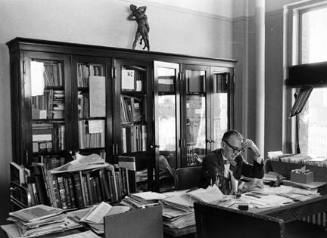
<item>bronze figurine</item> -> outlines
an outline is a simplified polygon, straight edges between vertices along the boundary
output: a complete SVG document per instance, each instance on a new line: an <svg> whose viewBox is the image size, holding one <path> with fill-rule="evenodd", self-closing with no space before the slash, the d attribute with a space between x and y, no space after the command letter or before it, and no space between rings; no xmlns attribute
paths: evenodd
<svg viewBox="0 0 327 238"><path fill-rule="evenodd" d="M147 15L145 14L146 8L146 6L137 7L136 5L131 4L130 7L131 13L128 17L128 20L134 20L136 21L138 25L133 44L133 49L135 49L137 43L140 38L140 43L141 45L143 40L144 44L144 45L143 49L147 48L148 52L150 50L149 39L148 34L150 29L148 24Z"/></svg>

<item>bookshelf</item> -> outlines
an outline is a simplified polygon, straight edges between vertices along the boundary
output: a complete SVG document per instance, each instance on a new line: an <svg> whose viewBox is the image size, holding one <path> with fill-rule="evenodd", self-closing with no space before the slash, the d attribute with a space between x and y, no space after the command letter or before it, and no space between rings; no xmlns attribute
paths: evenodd
<svg viewBox="0 0 327 238"><path fill-rule="evenodd" d="M78 138L73 145L73 150L83 154L97 153L107 160L109 146L106 143L108 128L107 118L111 116L111 109L106 105L109 104L110 106L108 90L109 92L111 87L108 71L111 63L109 59L104 59L96 57L89 57L75 56L72 61L73 77L72 87L77 89L71 91L75 93L73 99L74 112L73 119L78 122L72 125L74 131L78 131Z"/></svg>
<svg viewBox="0 0 327 238"><path fill-rule="evenodd" d="M116 96L116 107L115 128L119 128L119 130L114 131L115 142L114 140L115 149L114 154L118 161L122 156L135 158L135 170L137 178L135 190L140 191L151 189L153 178L150 174L153 174L151 158L149 152L149 134L151 130L152 123L149 119L151 115L151 98L149 97L150 91L149 91L151 83L149 74L151 65L145 62L137 62L129 60L115 60L114 63L117 76L117 81L115 81L117 95Z"/></svg>
<svg viewBox="0 0 327 238"><path fill-rule="evenodd" d="M112 164L118 164L120 156L135 158L135 186L136 191L170 189L174 187L173 172L177 168L197 165L208 152L218 147L222 133L228 128L233 128L233 98L234 70L235 60L219 59L155 52L147 52L107 47L19 38L15 38L8 43L10 53L12 121L12 134L13 162L31 171L31 176L18 186L35 190L42 182L38 176L42 174L36 167L41 164L47 169L59 166L72 160L72 156L78 152L83 155L97 154ZM59 179L64 186L63 192L70 187L69 183L74 182L72 174ZM90 178L100 176L90 172ZM44 194L44 202L51 202ZM83 171L80 179L88 174ZM102 193L101 200L105 197ZM167 163L171 169L167 169Z"/></svg>

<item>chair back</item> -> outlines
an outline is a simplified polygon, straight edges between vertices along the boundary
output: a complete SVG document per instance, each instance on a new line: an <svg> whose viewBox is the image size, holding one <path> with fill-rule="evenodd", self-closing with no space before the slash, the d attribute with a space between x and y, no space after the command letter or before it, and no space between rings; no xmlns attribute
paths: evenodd
<svg viewBox="0 0 327 238"><path fill-rule="evenodd" d="M282 226L283 220L267 216L260 215L238 210L221 207L200 203L195 203L194 206L196 222L197 238L215 238L219 237L230 238L244 237L259 238L280 238L281 236Z"/></svg>
<svg viewBox="0 0 327 238"><path fill-rule="evenodd" d="M190 167L180 168L176 169L176 189L186 189L196 187L198 187L200 183L201 175L201 166L196 166L198 167Z"/></svg>

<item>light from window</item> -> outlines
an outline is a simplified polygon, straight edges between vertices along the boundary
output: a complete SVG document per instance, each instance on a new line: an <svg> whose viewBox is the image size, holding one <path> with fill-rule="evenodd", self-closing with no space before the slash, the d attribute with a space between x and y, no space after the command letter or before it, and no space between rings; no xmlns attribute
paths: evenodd
<svg viewBox="0 0 327 238"><path fill-rule="evenodd" d="M327 134L327 88L314 88L306 105L299 117L299 144L301 152L316 158L327 158L327 142L326 138ZM326 25L327 19L327 7L308 11L302 14L301 37L301 63L312 63L316 62L327 61L327 29Z"/></svg>

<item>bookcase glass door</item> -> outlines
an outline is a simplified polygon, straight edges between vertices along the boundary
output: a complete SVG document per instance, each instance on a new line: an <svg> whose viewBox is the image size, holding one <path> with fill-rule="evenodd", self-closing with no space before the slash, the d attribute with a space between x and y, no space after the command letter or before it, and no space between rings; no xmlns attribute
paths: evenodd
<svg viewBox="0 0 327 238"><path fill-rule="evenodd" d="M177 64L156 61L154 63L155 81L155 87L153 87L158 89L155 93L155 128L156 134L155 138L156 152L156 181L158 181L158 186L161 192L174 186L174 174L173 169L176 169L180 163L180 149L178 145L180 134L179 126L180 124L179 108L180 104L179 93L179 83L178 79L179 71L179 65Z"/></svg>
<svg viewBox="0 0 327 238"><path fill-rule="evenodd" d="M151 152L148 145L148 136L150 133L149 118L149 107L150 103L148 94L149 72L149 65L141 62L134 62L119 60L115 60L115 70L117 75L115 82L115 92L119 92L116 97L116 101L115 105L118 110L115 110L115 125L114 127L115 141L113 145L113 152L114 156L134 157L136 173L136 191L143 191L147 190L152 186L153 176L152 163L154 162L149 160L154 156L150 156Z"/></svg>
<svg viewBox="0 0 327 238"><path fill-rule="evenodd" d="M230 127L229 119L230 109L229 104L230 106L230 77L231 75L227 68L214 68L212 75L212 82L213 88L212 86L211 101L211 121L210 119L211 127L211 132L210 149L213 150L217 149L221 147L221 140L223 135Z"/></svg>
<svg viewBox="0 0 327 238"><path fill-rule="evenodd" d="M60 163L64 162L63 154L66 149L66 132L67 124L66 119L67 101L70 100L66 98L65 65L67 58L55 55L36 55L31 54L25 58L27 82L25 92L25 96L29 98L30 111L26 113L27 120L31 121L30 125L27 129L27 135L30 135L30 140L27 140L30 145L27 154L28 163L35 162L41 162L47 164L46 159L53 161L55 160ZM28 156L29 153L33 156Z"/></svg>
<svg viewBox="0 0 327 238"><path fill-rule="evenodd" d="M184 133L185 143L184 154L184 158L186 158L186 162L185 166L196 166L200 164L203 159L206 155L207 143L207 103L206 92L207 72L205 69L189 67L185 69L185 90L186 88L184 107L185 105L184 118L185 122Z"/></svg>
<svg viewBox="0 0 327 238"><path fill-rule="evenodd" d="M78 151L82 154L88 154L95 153L99 154L102 158L106 159L106 128L107 108L106 101L108 78L106 72L106 63L100 60L96 60L92 61L89 57L86 61L78 58L74 60L76 67L76 80L74 85L77 86L76 95L77 99L78 143Z"/></svg>

